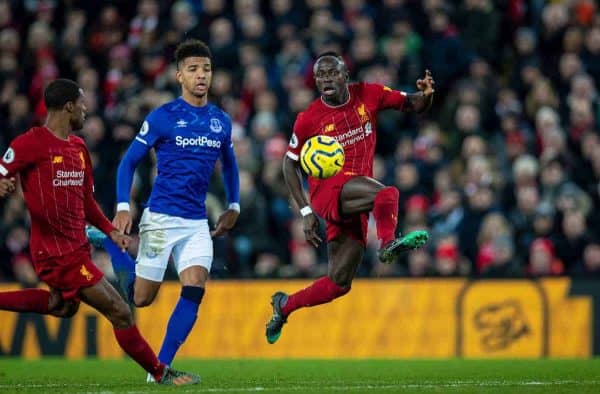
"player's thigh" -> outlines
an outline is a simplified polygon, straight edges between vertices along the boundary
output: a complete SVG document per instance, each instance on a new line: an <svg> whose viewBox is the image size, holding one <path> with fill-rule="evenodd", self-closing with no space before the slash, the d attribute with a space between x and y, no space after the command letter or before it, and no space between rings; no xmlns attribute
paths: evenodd
<svg viewBox="0 0 600 394"><path fill-rule="evenodd" d="M212 263L213 257L213 245L209 230L207 221L202 220L190 226L188 230L188 234L178 242L173 248L173 261L182 285L197 286L203 286L208 278Z"/></svg>
<svg viewBox="0 0 600 394"><path fill-rule="evenodd" d="M385 186L381 182L369 177L361 176L352 178L343 185L340 195L340 204L343 215L349 215L371 211L373 208L374 201L376 196Z"/></svg>
<svg viewBox="0 0 600 394"><path fill-rule="evenodd" d="M350 286L364 255L364 247L361 242L349 236L343 234L338 237L328 242L328 256L329 260L328 269L328 276L338 285L344 287Z"/></svg>
<svg viewBox="0 0 600 394"><path fill-rule="evenodd" d="M162 279L159 281L155 281L136 276L134 285L133 302L137 307L144 307L150 305L154 301L162 283Z"/></svg>
<svg viewBox="0 0 600 394"><path fill-rule="evenodd" d="M154 287L153 282L162 282L173 247L181 237L178 233L172 221L177 219L164 214L154 213L145 208L140 223L140 241L136 263L136 278L145 279L138 284L136 279L136 292L139 287L149 291Z"/></svg>
<svg viewBox="0 0 600 394"><path fill-rule="evenodd" d="M102 278L98 283L90 287L82 288L79 293L81 300L95 309L107 318L117 328L125 328L133 325L133 319L130 309L114 287L108 282L106 278Z"/></svg>

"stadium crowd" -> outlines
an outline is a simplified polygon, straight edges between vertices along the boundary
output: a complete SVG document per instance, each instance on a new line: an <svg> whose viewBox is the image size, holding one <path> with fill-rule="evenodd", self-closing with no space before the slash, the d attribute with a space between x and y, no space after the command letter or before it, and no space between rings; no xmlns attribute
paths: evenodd
<svg viewBox="0 0 600 394"><path fill-rule="evenodd" d="M217 278L312 277L324 274L327 265L325 249L316 250L303 239L302 223L283 182L282 164L295 117L317 96L311 75L315 55L331 49L343 54L353 79L382 83L396 89L415 91L415 81L429 68L437 84L433 109L420 117L387 110L379 117L374 177L401 190L399 232L428 228L433 237L426 247L408 254L396 265L377 264L375 227L370 227L368 251L358 276L484 276L505 277L600 274L600 104L597 89L600 78L600 13L594 0L383 0L306 0L164 1L0 0L0 150L4 151L15 136L44 120L45 110L41 94L45 85L58 76L75 79L85 90L88 113L82 133L93 157L97 198L110 218L114 213L116 167L148 111L179 95L172 58L175 46L187 36L206 40L214 54L211 100L224 108L233 119L235 151L240 169L241 215L230 236L217 240L213 276ZM0 279L30 285L37 283L28 252L28 219L20 192L3 201L0 222ZM136 220L152 183L155 162L148 160L137 172L132 196ZM207 204L211 219L218 217L225 203L221 178L215 174ZM94 261L110 274L110 261L105 251L95 250Z"/></svg>

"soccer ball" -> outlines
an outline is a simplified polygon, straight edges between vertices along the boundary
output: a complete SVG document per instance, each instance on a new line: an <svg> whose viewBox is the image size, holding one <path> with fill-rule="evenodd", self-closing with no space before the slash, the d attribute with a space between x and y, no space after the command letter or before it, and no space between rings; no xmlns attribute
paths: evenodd
<svg viewBox="0 0 600 394"><path fill-rule="evenodd" d="M310 138L304 144L301 150L301 166L305 173L315 178L324 179L334 176L342 169L345 159L343 146L337 140L329 136L319 135Z"/></svg>

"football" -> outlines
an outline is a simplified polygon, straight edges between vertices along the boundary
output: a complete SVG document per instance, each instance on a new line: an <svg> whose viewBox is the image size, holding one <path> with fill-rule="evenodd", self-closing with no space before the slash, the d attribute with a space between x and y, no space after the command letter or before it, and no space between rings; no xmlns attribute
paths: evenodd
<svg viewBox="0 0 600 394"><path fill-rule="evenodd" d="M336 175L343 167L345 159L343 147L335 138L327 136L319 135L310 138L304 144L301 150L301 166L307 175L320 179L325 179Z"/></svg>

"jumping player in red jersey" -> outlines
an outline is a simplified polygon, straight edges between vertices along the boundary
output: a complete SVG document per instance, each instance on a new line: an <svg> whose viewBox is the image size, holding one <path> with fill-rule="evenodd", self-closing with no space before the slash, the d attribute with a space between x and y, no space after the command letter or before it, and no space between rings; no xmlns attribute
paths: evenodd
<svg viewBox="0 0 600 394"><path fill-rule="evenodd" d="M56 79L45 88L44 97L48 113L46 124L41 127L35 127L14 139L0 162L0 198L15 190L15 175L19 173L26 203L31 216L31 229L30 246L34 268L39 276L51 289L29 289L0 293L0 309L19 312L31 312L62 317L72 317L78 309L80 300L95 308L112 323L117 341L123 350L147 371L155 376L157 382L170 385L198 384L199 379L196 375L175 371L160 362L135 325L131 311L115 289L91 260L90 247L85 234L86 221L99 228L124 250L128 247L130 239L118 231L104 215L93 197L92 164L84 140L70 133L83 127L86 109L82 90L75 82L65 79Z"/></svg>
<svg viewBox="0 0 600 394"><path fill-rule="evenodd" d="M322 241L318 234L318 215L325 219L329 262L328 275L316 280L311 286L290 295L278 291L272 297L273 316L266 326L267 342L274 343L280 337L282 328L290 314L297 309L327 303L349 292L353 278L364 254L369 212L373 213L376 222L378 238L381 244L379 259L386 263L392 263L400 252L420 247L428 240L428 234L424 231L416 231L395 239L398 211L399 191L394 187L387 187L371 177L376 138L376 123L378 111L390 108L406 112L423 112L432 105L434 80L427 69L424 78L417 81L418 93L410 94L393 90L383 85L364 83L348 83L349 74L343 60L336 53L328 52L318 57L313 69L316 86L321 95L303 112L298 115L283 167L286 184L304 219L304 230L307 241L317 247ZM345 164L340 173L333 177L323 180L309 178L310 203L302 188L299 155L305 141L314 135L327 135L333 137L344 146Z"/></svg>

